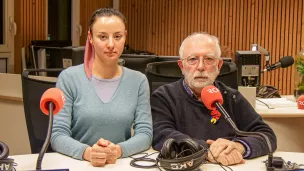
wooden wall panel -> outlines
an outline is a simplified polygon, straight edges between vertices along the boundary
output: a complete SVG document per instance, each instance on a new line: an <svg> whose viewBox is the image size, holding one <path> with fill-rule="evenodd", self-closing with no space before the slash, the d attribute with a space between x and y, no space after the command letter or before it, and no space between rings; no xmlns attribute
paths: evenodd
<svg viewBox="0 0 304 171"><path fill-rule="evenodd" d="M15 0L15 8L14 10L15 20L17 27L17 33L14 40L15 44L14 46L15 56L15 73L21 73L21 48L25 46L26 58L28 59L30 55L29 46L32 40L46 40L47 36L46 24L47 11L46 6L47 8L47 0Z"/></svg>
<svg viewBox="0 0 304 171"><path fill-rule="evenodd" d="M87 38L87 33L89 28L88 24L92 14L94 11L100 8L109 7L113 7L113 0L80 0L80 24L82 27L82 34L80 37L80 45L84 46Z"/></svg>
<svg viewBox="0 0 304 171"><path fill-rule="evenodd" d="M296 58L296 55L304 45L304 27L303 0L120 0L120 10L126 17L128 22L127 26L128 32L127 44L134 49L143 50L155 53L159 55L178 55L178 49L183 39L193 32L200 31L209 33L218 36L220 41L221 46L224 51L223 56L233 57L236 50L251 50L251 44L256 43L270 51L271 57L271 64L279 61L279 59L285 56L292 56ZM263 73L261 80L263 85L272 85L279 89L281 94L293 94L294 82L294 74L295 66L284 69L278 69L274 71ZM262 66L265 66L265 60L262 56Z"/></svg>

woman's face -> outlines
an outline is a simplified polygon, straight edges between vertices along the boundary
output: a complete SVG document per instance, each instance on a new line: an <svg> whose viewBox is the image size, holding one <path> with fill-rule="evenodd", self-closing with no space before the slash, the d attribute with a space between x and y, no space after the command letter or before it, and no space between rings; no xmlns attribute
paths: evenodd
<svg viewBox="0 0 304 171"><path fill-rule="evenodd" d="M107 63L111 63L116 62L117 64L118 59L122 53L123 51L126 38L126 31L124 22L118 17L116 16L113 16L109 17L97 17L91 28L92 32L92 36L88 31L89 39L90 43L93 45L95 52L96 57L101 61Z"/></svg>

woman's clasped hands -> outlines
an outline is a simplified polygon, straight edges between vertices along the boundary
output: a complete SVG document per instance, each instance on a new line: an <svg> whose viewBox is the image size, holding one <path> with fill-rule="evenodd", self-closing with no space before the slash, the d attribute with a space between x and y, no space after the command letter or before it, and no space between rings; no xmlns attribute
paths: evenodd
<svg viewBox="0 0 304 171"><path fill-rule="evenodd" d="M91 162L92 165L96 167L100 167L105 165L106 164L115 164L117 159L121 157L122 155L122 151L120 146L113 143L107 140L105 140L102 138L101 138L91 147L87 147L83 155L83 159Z"/></svg>

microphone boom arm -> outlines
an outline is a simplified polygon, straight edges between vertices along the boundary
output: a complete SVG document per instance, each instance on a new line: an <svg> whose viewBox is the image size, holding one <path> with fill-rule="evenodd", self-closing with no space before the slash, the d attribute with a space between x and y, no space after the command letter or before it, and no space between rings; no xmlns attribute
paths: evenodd
<svg viewBox="0 0 304 171"><path fill-rule="evenodd" d="M266 142L269 150L268 161L268 167L272 167L273 155L273 153L270 141L268 137L264 134L260 132L248 132L240 131L232 120L228 113L226 111L219 102L215 102L216 108L223 114L225 119L235 132L237 135L242 136L248 136L261 138L262 137Z"/></svg>
<svg viewBox="0 0 304 171"><path fill-rule="evenodd" d="M46 152L49 145L50 140L51 136L51 133L53 125L53 110L54 106L53 102L49 102L48 107L49 105L49 122L47 136L45 140L42 148L40 152L38 157L36 166L36 170L41 170L41 166L44 155Z"/></svg>
<svg viewBox="0 0 304 171"><path fill-rule="evenodd" d="M266 62L265 67L268 69L270 66L270 62L269 64L270 58L270 52L264 48L260 46L257 44L252 44L252 51L258 51L263 54L264 54L265 60Z"/></svg>

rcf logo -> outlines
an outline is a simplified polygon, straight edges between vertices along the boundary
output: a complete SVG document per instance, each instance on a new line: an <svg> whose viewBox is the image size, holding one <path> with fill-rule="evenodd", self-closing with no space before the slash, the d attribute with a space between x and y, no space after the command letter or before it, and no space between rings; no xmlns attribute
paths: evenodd
<svg viewBox="0 0 304 171"><path fill-rule="evenodd" d="M216 93L220 91L215 87L207 90L209 93Z"/></svg>
<svg viewBox="0 0 304 171"><path fill-rule="evenodd" d="M298 109L300 109L304 110L304 95L302 95L298 97L297 102Z"/></svg>
<svg viewBox="0 0 304 171"><path fill-rule="evenodd" d="M298 101L299 105L304 105L304 101Z"/></svg>
<svg viewBox="0 0 304 171"><path fill-rule="evenodd" d="M182 163L172 163L171 165L171 169L174 170L187 169L188 167L192 167L193 165L193 160L190 161L189 161Z"/></svg>
<svg viewBox="0 0 304 171"><path fill-rule="evenodd" d="M61 97L63 101L64 102L65 102L65 98L63 93L61 93Z"/></svg>

